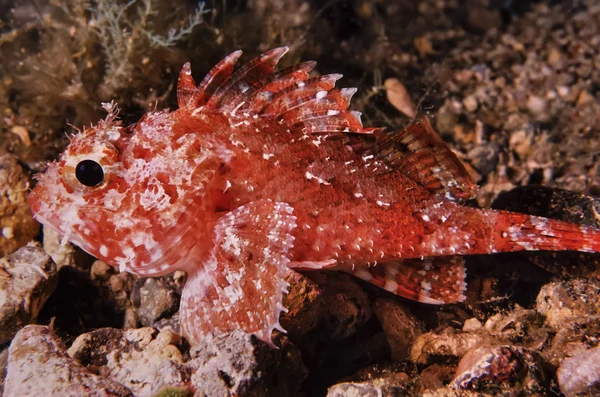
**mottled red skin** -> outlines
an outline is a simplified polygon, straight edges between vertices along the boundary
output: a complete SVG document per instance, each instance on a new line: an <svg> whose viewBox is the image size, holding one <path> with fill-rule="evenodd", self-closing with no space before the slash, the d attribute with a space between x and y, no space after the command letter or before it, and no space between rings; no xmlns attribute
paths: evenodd
<svg viewBox="0 0 600 397"><path fill-rule="evenodd" d="M233 53L216 66L197 87L186 64L178 82L178 110L148 113L135 125L124 129L116 118L118 110L112 103L103 105L110 115L96 126L75 135L58 163L51 164L28 199L35 217L93 255L124 270L147 276L160 276L180 269L188 272L180 310L183 332L192 343L197 343L209 332L226 332L239 327L270 343L272 329L281 329L278 322L287 269L314 269L331 268L348 272L399 295L419 301L440 304L463 300L465 270L461 255L540 249L600 251L600 232L595 229L537 217L465 207L459 204L477 192L463 166L425 121L391 135L363 128L357 115L347 110L353 89L333 89L339 74L307 79L314 63L309 62L275 73L271 72L286 48L271 50L232 73L240 52ZM96 186L85 186L75 175L76 166L83 160L93 160L103 168L103 180Z"/></svg>
<svg viewBox="0 0 600 397"><path fill-rule="evenodd" d="M243 125L232 129L225 115L214 114L204 123L179 110L174 117L177 121L174 127L175 131L210 131L211 135L225 143L236 155L222 170L221 179L230 181L232 186L218 199L223 210L231 210L247 203L263 199L285 202L293 206L298 226L293 233L296 239L291 257L292 262L338 260L339 264L347 263L357 265L399 258L416 258L446 254L464 254L489 253L492 238L494 217L479 210L465 207L437 198L401 173L386 173L375 177L358 154L344 147L344 142L338 139L324 140L317 146L311 141L315 138L302 139L302 131L288 128L272 120L259 119L247 126ZM454 247L454 252L449 251L453 244L441 235L436 246L430 244L431 236L440 227L448 229L456 226L466 237L470 247ZM305 177L308 169L319 175L331 175L329 185ZM231 140L242 142L249 152L245 154L231 144ZM429 214L430 221L424 222L423 213ZM348 161L354 161L355 167L344 165ZM363 240L356 245L352 244L359 236ZM387 202L389 206L378 205L376 201ZM266 160L263 153L275 154ZM447 217L444 223L438 218L443 215ZM250 182L254 189L249 189L245 181ZM354 197L360 191L363 197ZM439 209L432 209L437 202Z"/></svg>

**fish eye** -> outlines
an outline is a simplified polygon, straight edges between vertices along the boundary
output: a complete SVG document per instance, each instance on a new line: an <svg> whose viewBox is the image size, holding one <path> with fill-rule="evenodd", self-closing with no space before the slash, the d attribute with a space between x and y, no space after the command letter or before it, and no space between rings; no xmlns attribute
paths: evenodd
<svg viewBox="0 0 600 397"><path fill-rule="evenodd" d="M94 187L99 185L104 179L104 172L101 165L95 161L91 160L83 160L76 165L75 175L78 181L84 185L90 187Z"/></svg>

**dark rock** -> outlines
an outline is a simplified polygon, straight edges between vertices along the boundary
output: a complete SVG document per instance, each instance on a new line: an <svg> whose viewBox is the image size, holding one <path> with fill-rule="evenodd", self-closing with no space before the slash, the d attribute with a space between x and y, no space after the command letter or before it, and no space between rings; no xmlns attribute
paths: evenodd
<svg viewBox="0 0 600 397"><path fill-rule="evenodd" d="M441 388L452 380L455 374L456 365L452 365L432 364L421 371L418 378L418 388L419 394L427 390L433 390Z"/></svg>
<svg viewBox="0 0 600 397"><path fill-rule="evenodd" d="M288 309L288 313L282 313L280 319L280 323L292 340L296 340L312 330L316 327L319 317L319 312L321 304L321 290L318 285L306 277L295 271L291 271L286 275L286 280L290 285L288 294L284 296L283 305Z"/></svg>
<svg viewBox="0 0 600 397"><path fill-rule="evenodd" d="M105 397L133 397L132 393L125 387L113 381L91 373L83 366L72 359L66 354L65 347L58 337L53 334L47 326L29 325L22 329L14 338L9 349L8 367L4 390L4 395L8 397L16 396L23 397L69 396L78 397L82 396Z"/></svg>
<svg viewBox="0 0 600 397"><path fill-rule="evenodd" d="M424 327L411 312L395 299L391 298L380 298L374 304L374 311L378 319L384 330L391 352L391 358L395 361L402 361L408 359L410 354L410 349L416 337L424 332Z"/></svg>
<svg viewBox="0 0 600 397"><path fill-rule="evenodd" d="M57 276L56 265L36 242L20 249L7 257L0 259L0 344L7 343L22 327L35 321L42 307L57 285Z"/></svg>
<svg viewBox="0 0 600 397"><path fill-rule="evenodd" d="M335 272L331 272L326 275L326 280L324 283L318 282L323 291L320 315L320 327L322 327L322 333L332 340L340 340L354 334L359 327L367 322L371 317L371 309L369 300L367 295L353 279L348 275Z"/></svg>
<svg viewBox="0 0 600 397"><path fill-rule="evenodd" d="M131 305L126 289L133 284L133 276L123 273L119 276L113 274L114 269L110 267L110 273L106 274L106 279L91 280L89 271L69 266L63 266L58 273L58 283L55 291L49 299L40 314L39 321L45 323L53 322L55 331L62 337L72 340L78 335L90 329L106 327L120 327L124 325L125 305ZM113 290L110 286L116 287L117 291ZM110 283L110 278L117 282Z"/></svg>

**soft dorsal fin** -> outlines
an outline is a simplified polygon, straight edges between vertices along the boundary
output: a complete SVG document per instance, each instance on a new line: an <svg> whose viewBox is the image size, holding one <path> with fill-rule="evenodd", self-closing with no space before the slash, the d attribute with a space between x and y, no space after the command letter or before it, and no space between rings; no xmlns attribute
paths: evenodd
<svg viewBox="0 0 600 397"><path fill-rule="evenodd" d="M370 154L386 163L390 167L401 172L418 183L433 194L441 194L450 199L458 201L464 201L472 198L476 195L478 187L472 180L462 163L433 129L428 118L425 118L401 131L389 134L381 134L374 145L366 149L366 154Z"/></svg>

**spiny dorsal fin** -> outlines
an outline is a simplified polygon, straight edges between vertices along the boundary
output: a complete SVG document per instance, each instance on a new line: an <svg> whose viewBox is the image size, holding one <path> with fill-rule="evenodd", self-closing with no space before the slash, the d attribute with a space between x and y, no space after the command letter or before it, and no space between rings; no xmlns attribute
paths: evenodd
<svg viewBox="0 0 600 397"><path fill-rule="evenodd" d="M238 50L227 56L216 65L209 72L197 87L191 73L191 68L189 63L185 64L180 72L177 89L178 107L184 109L193 110L205 104L213 95L229 78L237 61L242 54L242 51Z"/></svg>
<svg viewBox="0 0 600 397"><path fill-rule="evenodd" d="M242 96L272 73L273 69L289 49L288 47L280 47L271 50L254 59L240 68L226 81L216 91L206 105L210 107L218 107L225 111L233 111L239 104L243 103Z"/></svg>
<svg viewBox="0 0 600 397"><path fill-rule="evenodd" d="M308 72L314 68L316 62L305 62L275 73L272 71L280 59L287 51L288 47L280 47L264 53L233 73L233 68L241 53L237 51L227 57L211 70L197 88L190 72L189 63L183 66L178 84L178 101L180 108L192 110L202 107L208 110L228 112L233 116L239 115L244 116L255 115L277 119L281 122L286 122L290 127L299 128L307 134L318 133L334 134L345 133L372 133L375 129L364 129L360 120L360 113L347 110L355 88L334 89L336 81L343 76L339 74L325 75L309 79Z"/></svg>
<svg viewBox="0 0 600 397"><path fill-rule="evenodd" d="M476 195L478 187L472 180L470 176L460 161L443 140L434 131L427 117L401 131L389 134L381 134L375 144L366 150L366 154L370 154L383 161L389 166L403 173L434 194L441 194L450 199L458 201L464 201L472 198Z"/></svg>

